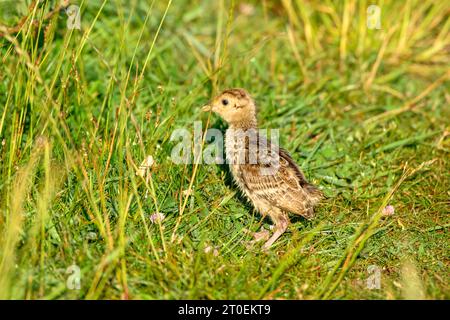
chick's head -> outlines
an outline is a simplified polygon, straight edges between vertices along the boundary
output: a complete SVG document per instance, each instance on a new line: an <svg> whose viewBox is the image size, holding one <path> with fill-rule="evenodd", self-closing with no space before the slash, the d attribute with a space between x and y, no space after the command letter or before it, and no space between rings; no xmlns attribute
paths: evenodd
<svg viewBox="0 0 450 320"><path fill-rule="evenodd" d="M254 101L244 89L229 89L224 91L216 97L207 105L203 107L202 111L213 111L219 115L227 122L231 125L249 124L253 125L256 121L256 107Z"/></svg>

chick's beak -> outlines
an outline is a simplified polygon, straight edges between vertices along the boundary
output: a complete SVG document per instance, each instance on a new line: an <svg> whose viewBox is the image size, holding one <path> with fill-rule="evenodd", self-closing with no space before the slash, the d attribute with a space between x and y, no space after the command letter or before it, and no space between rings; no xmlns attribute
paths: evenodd
<svg viewBox="0 0 450 320"><path fill-rule="evenodd" d="M213 108L209 105L206 105L202 107L202 111L207 112L211 111L212 109Z"/></svg>

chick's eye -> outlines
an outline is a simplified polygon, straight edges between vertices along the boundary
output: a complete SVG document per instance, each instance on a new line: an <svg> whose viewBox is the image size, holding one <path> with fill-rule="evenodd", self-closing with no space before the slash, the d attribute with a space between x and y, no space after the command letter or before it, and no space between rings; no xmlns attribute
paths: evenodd
<svg viewBox="0 0 450 320"><path fill-rule="evenodd" d="M223 105L228 105L229 101L226 99L224 99L221 101Z"/></svg>

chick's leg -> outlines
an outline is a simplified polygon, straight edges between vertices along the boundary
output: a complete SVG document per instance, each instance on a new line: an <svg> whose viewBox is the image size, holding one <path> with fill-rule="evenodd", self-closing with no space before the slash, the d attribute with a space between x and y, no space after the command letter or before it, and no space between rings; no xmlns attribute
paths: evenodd
<svg viewBox="0 0 450 320"><path fill-rule="evenodd" d="M288 214L280 210L275 210L277 211L271 211L269 214L275 225L274 230L275 230L273 234L269 240L264 244L263 249L264 250L266 250L271 247L274 242L285 232L289 224L289 219Z"/></svg>
<svg viewBox="0 0 450 320"><path fill-rule="evenodd" d="M269 237L270 235L268 230L264 229L264 227L261 227L260 231L255 232L249 231L251 230L244 229L244 233L249 235L253 237L255 239L249 242L251 243L255 243L260 241L269 239Z"/></svg>

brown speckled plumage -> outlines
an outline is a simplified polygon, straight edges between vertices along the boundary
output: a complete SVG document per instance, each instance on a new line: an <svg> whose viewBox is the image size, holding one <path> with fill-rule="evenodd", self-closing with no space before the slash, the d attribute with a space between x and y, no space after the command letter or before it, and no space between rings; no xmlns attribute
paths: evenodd
<svg viewBox="0 0 450 320"><path fill-rule="evenodd" d="M322 193L315 187L307 182L303 174L286 150L279 147L260 134L257 128L256 109L254 102L246 91L242 89L230 89L224 91L212 101L210 105L204 107L205 111L211 110L217 113L228 122L229 126L226 133L225 145L227 161L235 182L252 203L258 212L264 216L269 215L275 226L273 235L264 245L265 250L270 247L286 229L289 223L288 212L303 216L308 219L312 218L314 213L313 208L322 198Z"/></svg>

